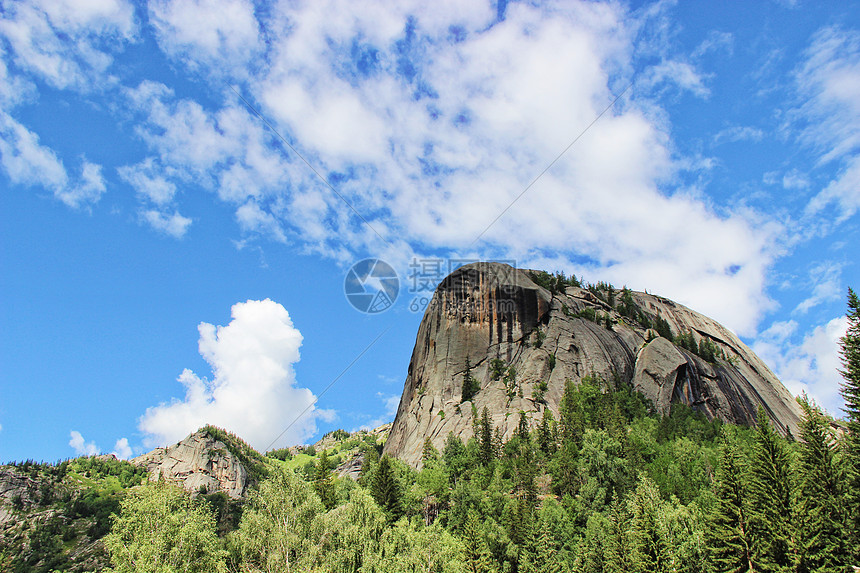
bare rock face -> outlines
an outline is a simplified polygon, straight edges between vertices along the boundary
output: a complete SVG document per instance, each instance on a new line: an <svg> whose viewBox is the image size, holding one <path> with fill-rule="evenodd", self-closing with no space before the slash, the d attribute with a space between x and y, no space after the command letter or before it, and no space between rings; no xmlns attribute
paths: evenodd
<svg viewBox="0 0 860 573"><path fill-rule="evenodd" d="M477 263L458 268L439 285L419 328L401 400L384 452L418 466L426 436L440 450L449 432L466 439L472 436L473 413L487 408L493 423L508 439L517 427L520 412L525 412L534 425L548 407L556 416L566 380L577 382L589 374L613 382L631 385L651 400L659 412L666 413L672 403L681 402L703 412L709 417L746 425L754 422L758 405L762 405L778 430L796 432L801 413L793 397L761 360L729 330L707 317L665 298L631 291L632 303L651 320L664 319L674 335L690 333L697 343L704 340L715 347L718 356L711 363L646 328L588 290L570 286L555 294L533 282L530 272L495 263ZM481 389L468 401L461 401L467 362ZM611 326L581 317L590 315L610 318ZM541 395L541 382L547 386Z"/></svg>
<svg viewBox="0 0 860 573"><path fill-rule="evenodd" d="M157 449L131 460L133 464L147 469L150 481L157 481L161 475L166 481L180 485L186 490L195 494L202 491L209 493L223 492L233 499L238 499L244 496L248 483L248 473L239 459L230 452L226 444L215 439L203 430L190 435L177 444Z"/></svg>

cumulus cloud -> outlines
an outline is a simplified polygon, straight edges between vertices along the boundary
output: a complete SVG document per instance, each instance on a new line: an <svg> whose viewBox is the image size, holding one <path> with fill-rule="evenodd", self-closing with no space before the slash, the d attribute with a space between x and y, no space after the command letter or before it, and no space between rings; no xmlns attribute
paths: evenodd
<svg viewBox="0 0 860 573"><path fill-rule="evenodd" d="M846 334L848 324L846 316L841 316L816 327L798 342L794 340L799 325L793 320L776 322L759 335L752 348L767 364L771 366L778 377L795 396L803 392L814 397L818 403L834 415L841 416L842 401L839 392L843 379L838 371L842 367L839 353L839 339Z"/></svg>
<svg viewBox="0 0 860 573"><path fill-rule="evenodd" d="M309 389L298 387L293 366L299 360L302 335L294 326L286 309L278 303L267 299L234 304L231 310L232 321L224 327L201 322L199 328L199 352L212 368L213 379L202 378L187 368L177 379L185 389L185 398L148 408L139 421L139 428L145 435L144 444L153 447L178 441L206 423L230 429L259 450L265 449L289 424L296 422L272 447L279 447L303 442L316 432L316 418L331 414L314 408L315 397ZM298 417L308 407L307 413Z"/></svg>
<svg viewBox="0 0 860 573"><path fill-rule="evenodd" d="M127 95L141 117L138 132L165 170L207 188L235 209L240 230L343 260L368 250L404 262L415 252L514 259L525 265L537 265L549 258L566 270L660 292L709 314L741 333L751 333L771 303L765 293L765 273L778 254L779 225L745 210L713 210L697 193L667 192L681 169L706 169L674 158L665 117L649 98L649 90L667 80L704 97L708 88L693 64L666 59L650 72L652 88L646 80L606 115L490 229L486 226L623 90L636 46L637 25L621 5L572 2L552 10L519 4L509 4L502 22L488 5L444 12L419 3L376 6L323 2L304 5L281 3L265 14L252 14L249 3L227 2L244 14L238 41L251 47L260 21L267 31L266 64L241 91L387 242L387 246L228 90L229 103L218 108L176 96L163 85L146 81ZM184 31L169 24L174 13L201 9L209 4L190 1L155 3L164 49L198 61L224 57L223 23L202 19L204 31ZM151 194L170 195L170 185L143 182ZM756 138L754 129L725 136Z"/></svg>
<svg viewBox="0 0 860 573"><path fill-rule="evenodd" d="M75 451L78 456L91 456L99 454L100 450L93 441L87 443L81 433L74 430L70 432L70 439L69 444Z"/></svg>
<svg viewBox="0 0 860 573"><path fill-rule="evenodd" d="M128 442L128 438L122 438L116 441L112 454L119 459L125 460L129 459L132 455L132 450Z"/></svg>

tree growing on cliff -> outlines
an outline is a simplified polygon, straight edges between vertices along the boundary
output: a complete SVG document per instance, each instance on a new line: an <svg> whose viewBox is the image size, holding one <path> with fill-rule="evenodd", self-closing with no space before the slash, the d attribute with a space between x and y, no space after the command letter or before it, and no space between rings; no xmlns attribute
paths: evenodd
<svg viewBox="0 0 860 573"><path fill-rule="evenodd" d="M461 394L461 402L470 401L473 396L480 390L480 382L472 375L469 357L467 356L465 360L465 366Z"/></svg>

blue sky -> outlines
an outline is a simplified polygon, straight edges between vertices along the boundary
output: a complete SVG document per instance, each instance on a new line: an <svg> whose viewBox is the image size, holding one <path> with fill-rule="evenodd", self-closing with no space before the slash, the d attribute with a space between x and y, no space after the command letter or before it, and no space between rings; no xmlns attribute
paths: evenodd
<svg viewBox="0 0 860 573"><path fill-rule="evenodd" d="M794 393L805 391L831 412L839 414L837 340L844 332L846 287L860 288L860 13L857 2L764 1L756 2L253 2L249 0L32 0L2 2L0 16L0 460L61 458L100 451L127 457L180 438L206 421L228 427L259 448L314 441L325 430L375 425L393 419L427 292L413 288L410 263L478 259L512 260L522 267L557 270L667 296L722 321L753 347ZM386 313L357 313L343 294L344 277L353 262L378 257L393 265L401 279L400 296Z"/></svg>

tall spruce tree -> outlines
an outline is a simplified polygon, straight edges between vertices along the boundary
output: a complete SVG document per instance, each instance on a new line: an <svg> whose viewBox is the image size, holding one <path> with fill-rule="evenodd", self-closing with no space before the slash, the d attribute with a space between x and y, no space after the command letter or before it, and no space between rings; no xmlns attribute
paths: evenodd
<svg viewBox="0 0 860 573"><path fill-rule="evenodd" d="M401 487L394 470L391 459L388 455L383 455L380 460L372 479L370 488L372 496L379 506L385 510L389 517L390 521L396 521L403 513Z"/></svg>
<svg viewBox="0 0 860 573"><path fill-rule="evenodd" d="M482 411L479 427L479 433L480 459L483 465L489 465L495 458L495 450L493 434L493 427L489 417L489 413L486 405Z"/></svg>
<svg viewBox="0 0 860 573"><path fill-rule="evenodd" d="M844 466L846 475L845 504L848 513L846 523L849 545L852 549L851 565L860 567L860 302L856 293L849 287L848 292L847 332L840 341L843 369L840 371L844 379L841 389L841 394L845 403L844 411L846 415L847 429L844 438Z"/></svg>
<svg viewBox="0 0 860 573"><path fill-rule="evenodd" d="M744 461L733 436L726 432L720 454L720 462L716 472L713 488L716 502L710 521L710 527L707 532L707 540L713 559L716 571L728 573L741 573L757 571L753 562L752 539L750 528L749 503L746 484Z"/></svg>
<svg viewBox="0 0 860 573"><path fill-rule="evenodd" d="M491 557L490 551L486 540L483 534L483 529L477 514L473 511L470 511L467 518L463 537L465 570L469 573L495 573L497 569Z"/></svg>
<svg viewBox="0 0 860 573"><path fill-rule="evenodd" d="M750 521L753 537L753 562L757 565L756 570L765 573L788 573L795 567L795 549L793 539L793 498L789 453L783 440L774 431L762 406L759 405L753 454L751 462L749 487L751 515Z"/></svg>
<svg viewBox="0 0 860 573"><path fill-rule="evenodd" d="M314 489L327 510L333 509L337 502L337 498L334 485L334 477L330 469L330 463L327 453L324 449L317 462L314 474Z"/></svg>
<svg viewBox="0 0 860 573"><path fill-rule="evenodd" d="M801 425L799 467L800 471L799 506L799 573L835 573L844 569L847 559L847 546L844 528L844 516L842 478L836 455L836 441L822 413L804 397L798 400L804 414Z"/></svg>

